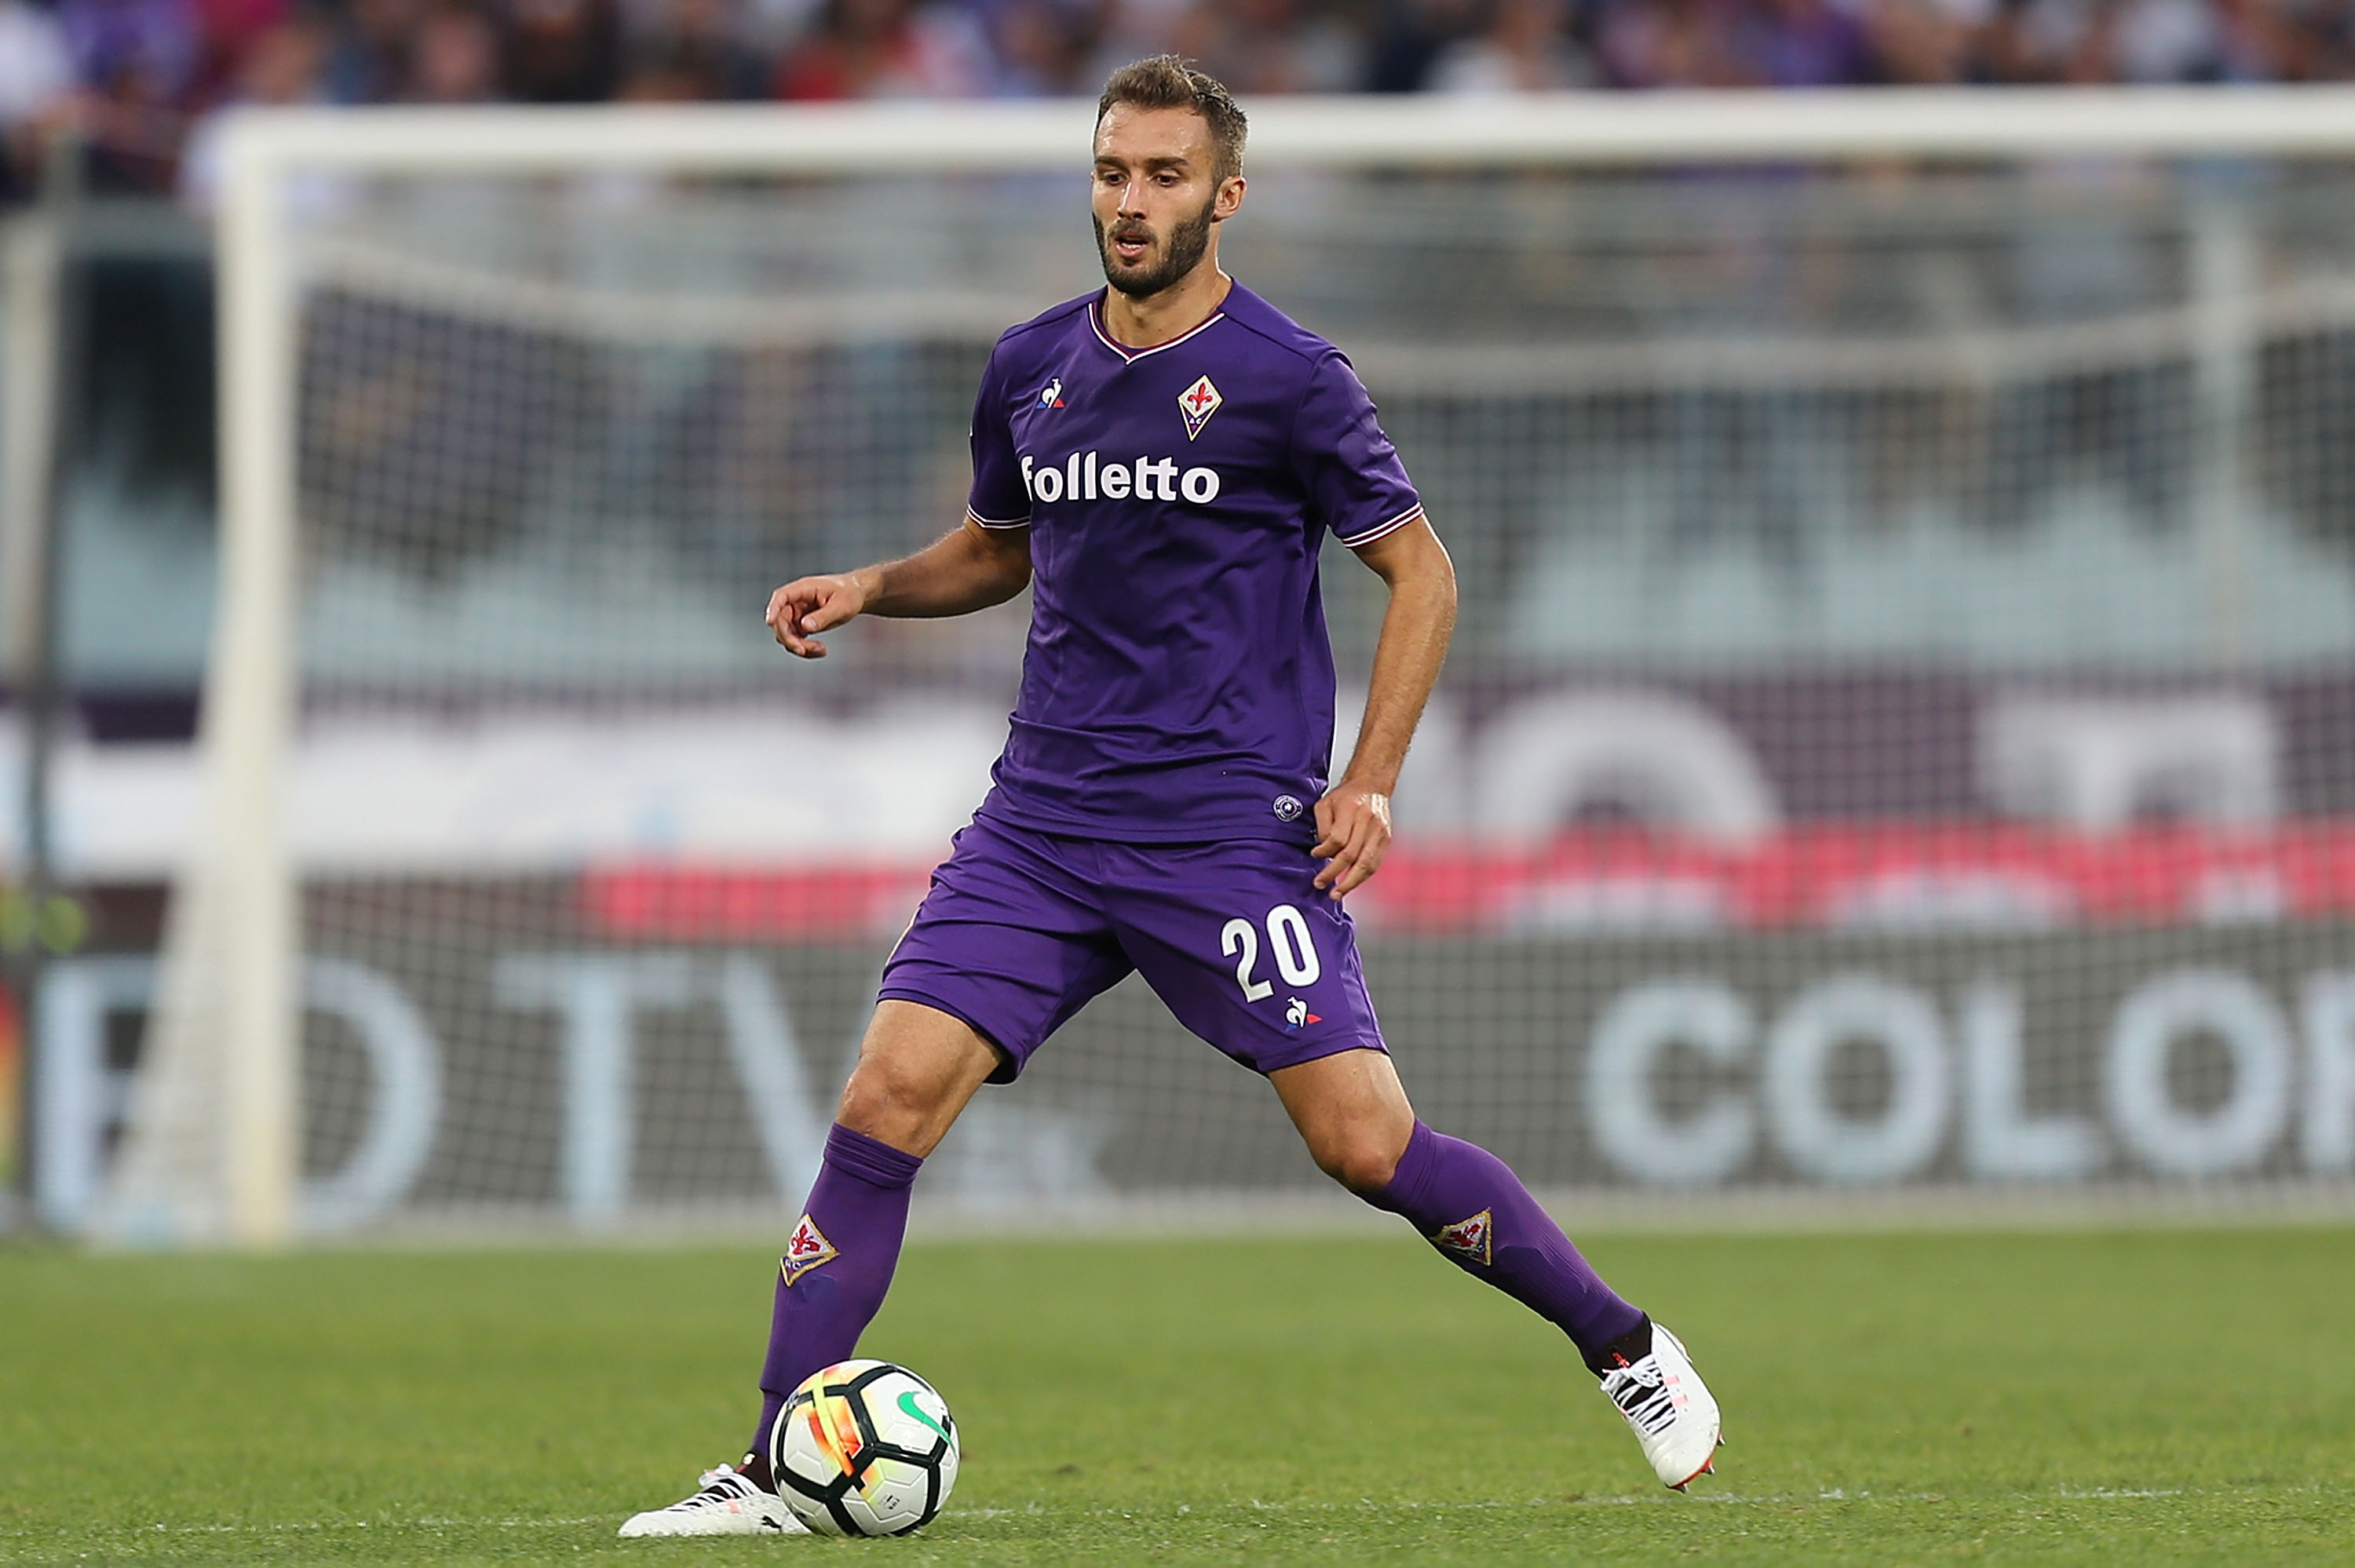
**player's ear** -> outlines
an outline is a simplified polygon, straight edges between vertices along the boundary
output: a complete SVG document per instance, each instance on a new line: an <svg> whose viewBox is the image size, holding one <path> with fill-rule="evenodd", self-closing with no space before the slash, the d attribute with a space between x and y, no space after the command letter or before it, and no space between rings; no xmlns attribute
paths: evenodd
<svg viewBox="0 0 2355 1568"><path fill-rule="evenodd" d="M1247 188L1247 181L1240 174L1221 179L1214 197L1212 218L1217 221L1232 216L1241 204Z"/></svg>

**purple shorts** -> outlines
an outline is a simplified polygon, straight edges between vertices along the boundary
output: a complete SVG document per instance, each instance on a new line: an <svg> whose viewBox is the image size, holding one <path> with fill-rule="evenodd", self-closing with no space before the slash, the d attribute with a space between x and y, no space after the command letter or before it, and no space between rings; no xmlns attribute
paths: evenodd
<svg viewBox="0 0 2355 1568"><path fill-rule="evenodd" d="M1237 1061L1263 1074L1348 1049L1385 1049L1363 979L1350 919L1314 882L1318 864L1297 843L1258 840L1137 845L1049 834L979 820L962 831L884 970L879 997L922 1003L963 1020L987 1038L1005 1058L990 1081L1012 1082L1039 1044L1089 1000L1136 969L1188 1029Z"/></svg>

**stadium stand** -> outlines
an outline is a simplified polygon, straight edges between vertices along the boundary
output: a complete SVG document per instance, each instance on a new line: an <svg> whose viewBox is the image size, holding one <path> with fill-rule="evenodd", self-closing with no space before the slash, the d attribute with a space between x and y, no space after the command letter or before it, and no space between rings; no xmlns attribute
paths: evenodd
<svg viewBox="0 0 2355 1568"><path fill-rule="evenodd" d="M206 121L236 103L545 103L1029 97L1092 92L1111 65L1166 48L1196 57L1246 95L1352 91L1491 94L1576 89L1789 88L1885 84L2222 83L2335 80L2355 76L2355 6L2345 0L350 0L315 5L261 0L0 0L0 137L8 151L3 189L25 193L47 137L67 131L84 140L95 188L208 196Z"/></svg>

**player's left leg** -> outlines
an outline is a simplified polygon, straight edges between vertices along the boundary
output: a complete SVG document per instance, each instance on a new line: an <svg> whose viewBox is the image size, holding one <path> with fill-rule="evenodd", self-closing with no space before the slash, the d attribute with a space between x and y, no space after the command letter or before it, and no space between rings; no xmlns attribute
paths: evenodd
<svg viewBox="0 0 2355 1568"><path fill-rule="evenodd" d="M1679 1488L1706 1467L1718 1440L1718 1410L1675 1340L1608 1287L1504 1161L1478 1146L1438 1133L1418 1120L1391 1065L1364 982L1351 920L1311 883L1316 866L1298 848L1272 840L1206 845L1147 845L1104 852L1115 928L1124 952L1181 1022L1204 1040L1270 1078L1320 1167L1371 1204L1403 1216L1452 1263L1518 1299L1565 1330L1628 1421L1664 1484Z"/></svg>
<svg viewBox="0 0 2355 1568"><path fill-rule="evenodd" d="M1480 1146L1436 1132L1415 1117L1388 1054L1359 1048L1276 1069L1268 1077L1320 1169L1370 1204L1407 1219L1442 1255L1468 1273L1506 1292L1563 1330L1598 1375L1610 1368L1645 1325L1645 1315L1608 1287L1506 1163Z"/></svg>
<svg viewBox="0 0 2355 1568"><path fill-rule="evenodd" d="M1678 1340L1611 1289L1506 1163L1476 1144L1438 1133L1416 1118L1387 1054L1373 1049L1351 1049L1273 1070L1267 1075L1320 1168L1371 1205L1402 1216L1453 1265L1509 1295L1563 1330L1627 1421L1663 1484L1680 1489L1710 1466L1719 1437L1719 1410Z"/></svg>

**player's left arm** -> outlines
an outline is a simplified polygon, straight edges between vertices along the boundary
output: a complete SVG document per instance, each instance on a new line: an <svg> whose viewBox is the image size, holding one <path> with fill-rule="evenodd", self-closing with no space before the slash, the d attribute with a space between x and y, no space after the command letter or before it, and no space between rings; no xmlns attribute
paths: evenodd
<svg viewBox="0 0 2355 1568"><path fill-rule="evenodd" d="M1420 517L1357 548L1355 554L1386 583L1390 597L1375 653L1369 698L1356 747L1339 780L1317 802L1314 811L1319 837L1311 853L1327 861L1315 880L1337 900L1370 878L1382 863L1391 837L1391 800L1403 760L1445 656L1456 612L1456 583L1451 558L1427 520Z"/></svg>

